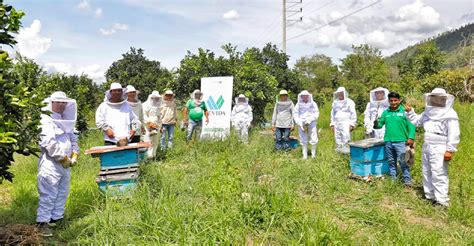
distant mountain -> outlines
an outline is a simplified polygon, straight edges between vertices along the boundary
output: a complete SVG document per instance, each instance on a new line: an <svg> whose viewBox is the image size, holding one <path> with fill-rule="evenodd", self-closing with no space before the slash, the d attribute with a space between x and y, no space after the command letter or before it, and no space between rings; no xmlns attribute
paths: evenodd
<svg viewBox="0 0 474 246"><path fill-rule="evenodd" d="M430 41L434 41L440 50L446 53L446 62L445 67L453 67L462 66L466 64L459 64L459 57L469 55L474 48L474 23L469 23L454 30L448 31L440 34L435 37L430 38L419 43L408 47L385 58L388 65L397 66L399 61L407 59L412 56L415 51L417 46L426 42ZM467 41L465 48L461 47L466 41Z"/></svg>

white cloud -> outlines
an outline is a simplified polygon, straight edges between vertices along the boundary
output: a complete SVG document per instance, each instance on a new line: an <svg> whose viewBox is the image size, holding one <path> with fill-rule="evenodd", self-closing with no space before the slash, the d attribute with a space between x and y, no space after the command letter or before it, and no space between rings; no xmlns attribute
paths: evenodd
<svg viewBox="0 0 474 246"><path fill-rule="evenodd" d="M106 36L114 34L118 31L124 31L128 30L128 25L119 23L115 23L109 28L99 28L99 30L101 34Z"/></svg>
<svg viewBox="0 0 474 246"><path fill-rule="evenodd" d="M222 18L229 20L234 20L239 18L240 16L240 14L235 10L233 9L227 12L222 15Z"/></svg>
<svg viewBox="0 0 474 246"><path fill-rule="evenodd" d="M31 27L21 28L16 38L17 42L17 49L19 53L29 58L34 59L43 54L47 52L51 45L52 39L40 36L41 28L41 22L38 20L34 20L30 26Z"/></svg>
<svg viewBox="0 0 474 246"><path fill-rule="evenodd" d="M355 38L352 34L346 31L343 31L338 35L336 39L336 43L337 47L342 49L345 50L350 50L353 44L354 44Z"/></svg>
<svg viewBox="0 0 474 246"><path fill-rule="evenodd" d="M102 8L98 8L96 9L94 14L95 18L101 18L103 16L103 12Z"/></svg>
<svg viewBox="0 0 474 246"><path fill-rule="evenodd" d="M365 37L365 42L377 48L381 49L390 48L394 39L393 37L389 38L388 39L389 33L385 33L379 30L376 30L367 34Z"/></svg>
<svg viewBox="0 0 474 246"><path fill-rule="evenodd" d="M48 73L64 73L70 75L78 75L85 74L94 81L98 83L105 81L105 71L104 67L98 64L93 64L82 66L77 66L70 63L55 62L53 63L48 63L44 64L44 67Z"/></svg>
<svg viewBox="0 0 474 246"><path fill-rule="evenodd" d="M84 0L80 2L77 6L78 9L84 11L88 11L91 7L88 0Z"/></svg>
<svg viewBox="0 0 474 246"><path fill-rule="evenodd" d="M441 27L440 14L433 8L424 4L421 0L416 0L413 3L400 7L393 17L394 22L392 26L395 31L402 32L408 31L419 32L429 32L437 29Z"/></svg>

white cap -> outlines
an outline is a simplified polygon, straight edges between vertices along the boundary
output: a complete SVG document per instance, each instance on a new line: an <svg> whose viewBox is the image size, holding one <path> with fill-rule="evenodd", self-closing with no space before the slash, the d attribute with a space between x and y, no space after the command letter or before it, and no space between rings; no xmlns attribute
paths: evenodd
<svg viewBox="0 0 474 246"><path fill-rule="evenodd" d="M119 83L115 82L113 83L111 83L110 88L109 90L120 89L124 90L123 89L122 87Z"/></svg>
<svg viewBox="0 0 474 246"><path fill-rule="evenodd" d="M433 89L431 93L434 94L446 94L446 90L442 88L436 88L434 89Z"/></svg>
<svg viewBox="0 0 474 246"><path fill-rule="evenodd" d="M53 93L50 97L50 101L59 102L63 101L64 102L69 102L71 99L67 97L67 96L64 92L60 91L57 91Z"/></svg>
<svg viewBox="0 0 474 246"><path fill-rule="evenodd" d="M138 94L138 92L135 88L135 87L131 85L127 85L126 89L126 93L133 92L137 92Z"/></svg>
<svg viewBox="0 0 474 246"><path fill-rule="evenodd" d="M171 90L166 90L164 94L165 95L174 95L173 91Z"/></svg>
<svg viewBox="0 0 474 246"><path fill-rule="evenodd" d="M237 97L241 98L245 98L247 97L243 94L239 94L239 96Z"/></svg>
<svg viewBox="0 0 474 246"><path fill-rule="evenodd" d="M288 95L288 94L287 90L281 90L279 93L279 95Z"/></svg>
<svg viewBox="0 0 474 246"><path fill-rule="evenodd" d="M150 94L150 98L154 98L153 97L157 98L161 98L161 96L158 91L154 90L156 91L154 91Z"/></svg>

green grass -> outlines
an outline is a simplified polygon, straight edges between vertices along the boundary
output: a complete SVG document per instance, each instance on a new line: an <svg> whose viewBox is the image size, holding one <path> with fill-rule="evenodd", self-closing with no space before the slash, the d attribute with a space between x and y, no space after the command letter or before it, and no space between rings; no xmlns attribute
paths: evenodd
<svg viewBox="0 0 474 246"><path fill-rule="evenodd" d="M98 160L82 154L78 167L73 168L70 195L66 210L66 221L56 232L55 240L62 242L75 242L83 244L130 243L208 244L221 243L256 244L408 244L469 245L474 243L474 183L473 120L474 114L472 105L455 105L461 119L462 140L458 151L450 165L450 194L452 205L447 211L433 206L422 198L421 183L420 143L417 148L416 162L412 172L416 188L407 190L399 183L384 179L369 183L348 179L349 170L348 157L334 153L334 139L328 128L329 103L323 107L319 124L321 131L316 160L302 161L300 150L288 153L274 153L272 136L260 134L257 130L252 132L250 146L240 144L234 137L222 142L202 142L185 146L184 133L178 130L174 150L165 154L160 161L144 163L141 167L140 186L128 196L118 197L103 196L98 190L94 180L99 168ZM36 177L37 158L18 156L12 169L16 176L14 184L5 183L0 188L0 224L23 223L35 223L37 203ZM101 135L92 131L88 136L81 136L82 150L101 143ZM354 139L361 139L364 131L359 126L354 135ZM417 136L418 143L422 142L422 133Z"/></svg>

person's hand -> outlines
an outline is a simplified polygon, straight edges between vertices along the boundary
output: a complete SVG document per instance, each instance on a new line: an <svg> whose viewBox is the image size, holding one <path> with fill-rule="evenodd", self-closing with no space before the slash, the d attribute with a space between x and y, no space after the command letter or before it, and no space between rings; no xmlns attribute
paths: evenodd
<svg viewBox="0 0 474 246"><path fill-rule="evenodd" d="M408 139L406 143L407 146L413 147L414 141L413 139Z"/></svg>
<svg viewBox="0 0 474 246"><path fill-rule="evenodd" d="M65 168L69 168L71 165L71 161L67 155L63 157L63 159L59 161L61 165Z"/></svg>
<svg viewBox="0 0 474 246"><path fill-rule="evenodd" d="M333 133L334 131L335 133L335 127L334 126L330 126L330 127Z"/></svg>
<svg viewBox="0 0 474 246"><path fill-rule="evenodd" d="M444 160L446 161L450 161L452 158L453 153L448 151L446 151L444 155Z"/></svg>
<svg viewBox="0 0 474 246"><path fill-rule="evenodd" d="M350 126L350 130L351 132L356 128L354 126Z"/></svg>
<svg viewBox="0 0 474 246"><path fill-rule="evenodd" d="M294 127L293 125L290 129L290 131L294 131Z"/></svg>
<svg viewBox="0 0 474 246"><path fill-rule="evenodd" d="M161 127L160 129L160 133L163 133L165 129L163 128L165 127Z"/></svg>
<svg viewBox="0 0 474 246"><path fill-rule="evenodd" d="M207 117L205 121L206 125L209 124L209 117L208 119Z"/></svg>
<svg viewBox="0 0 474 246"><path fill-rule="evenodd" d="M109 138L114 138L114 134L113 130L109 128L109 129L106 130L105 133Z"/></svg>
<svg viewBox="0 0 474 246"><path fill-rule="evenodd" d="M276 127L274 126L272 126L272 132L275 132L276 131Z"/></svg>
<svg viewBox="0 0 474 246"><path fill-rule="evenodd" d="M79 154L75 152L73 152L71 160L71 166L74 166L76 164L77 160Z"/></svg>
<svg viewBox="0 0 474 246"><path fill-rule="evenodd" d="M189 122L187 121L183 121L183 125L187 128L189 124Z"/></svg>
<svg viewBox="0 0 474 246"><path fill-rule="evenodd" d="M406 112L409 112L413 109L412 106L408 103L405 105L404 106Z"/></svg>

